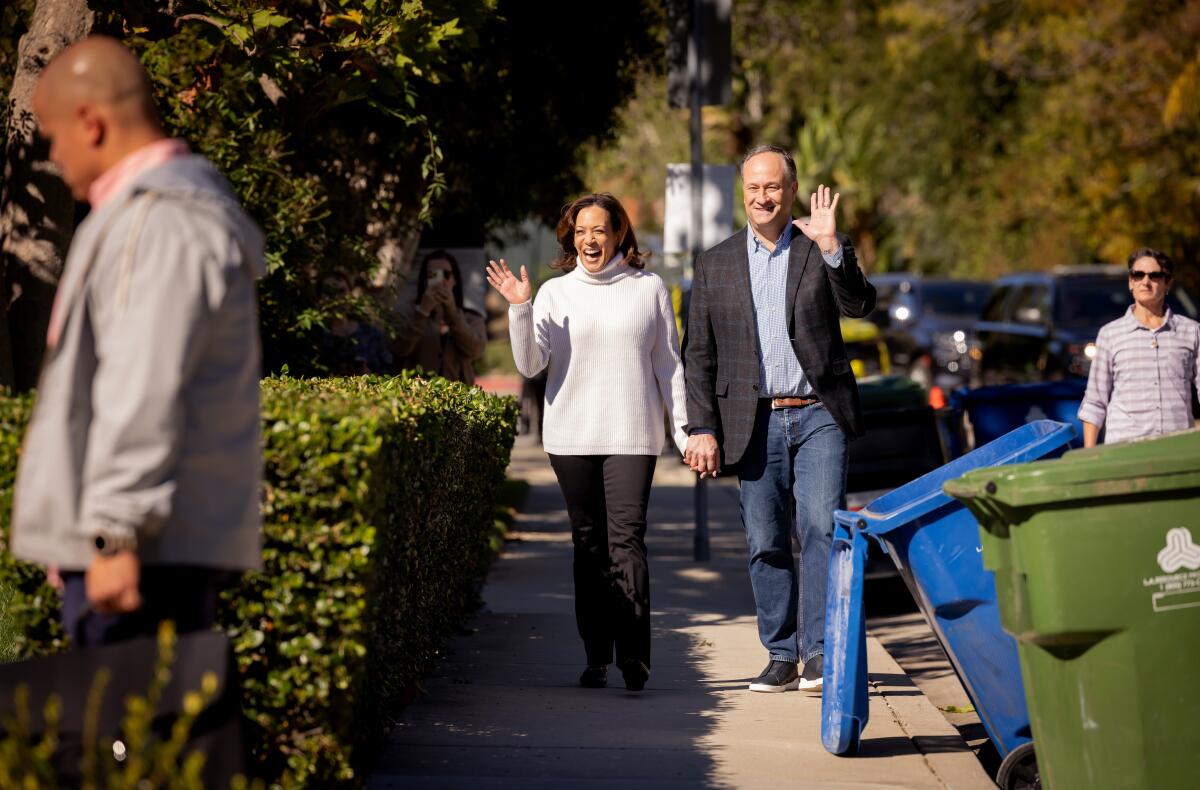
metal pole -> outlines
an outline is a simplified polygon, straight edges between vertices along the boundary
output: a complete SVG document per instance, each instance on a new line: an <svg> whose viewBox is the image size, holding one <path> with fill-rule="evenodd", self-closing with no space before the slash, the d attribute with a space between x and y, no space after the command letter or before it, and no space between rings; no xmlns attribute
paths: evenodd
<svg viewBox="0 0 1200 790"><path fill-rule="evenodd" d="M702 203L703 197L702 102L700 68L702 63L701 0L692 0L691 45L688 49L688 67L690 92L691 192L691 231L690 235L693 271L702 248L701 236L703 221ZM694 490L694 508L695 526L693 546L695 561L708 561L710 557L710 545L708 527L708 505L706 481L697 474Z"/></svg>

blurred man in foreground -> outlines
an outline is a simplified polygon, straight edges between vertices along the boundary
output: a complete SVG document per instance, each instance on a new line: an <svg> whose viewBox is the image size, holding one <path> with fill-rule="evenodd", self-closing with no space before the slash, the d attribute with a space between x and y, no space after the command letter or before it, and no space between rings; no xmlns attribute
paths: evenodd
<svg viewBox="0 0 1200 790"><path fill-rule="evenodd" d="M262 235L215 168L180 141L166 138L158 120L148 79L138 60L114 39L92 36L65 50L48 65L33 96L39 132L50 142L50 156L77 200L91 204L91 213L75 232L50 320L46 358L18 472L12 527L12 553L62 571L64 627L77 645L101 644L154 633L160 620L173 619L181 632L212 626L219 592L240 571L260 564L259 344L254 280L264 272Z"/></svg>

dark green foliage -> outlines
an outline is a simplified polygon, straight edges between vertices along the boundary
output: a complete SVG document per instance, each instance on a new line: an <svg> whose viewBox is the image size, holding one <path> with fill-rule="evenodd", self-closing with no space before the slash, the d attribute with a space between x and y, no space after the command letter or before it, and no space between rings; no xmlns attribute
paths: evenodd
<svg viewBox="0 0 1200 790"><path fill-rule="evenodd" d="M479 588L494 553L496 500L515 433L516 403L460 384L405 376L395 378L267 379L262 388L265 474L263 571L247 574L239 588L227 596L222 618L233 638L242 673L244 709L253 724L258 771L287 785L326 786L360 781L362 764L385 729L385 714L404 699L428 668L446 634L477 606ZM25 584L14 596L20 656L58 648L48 625L55 615L49 600ZM10 497L17 438L27 414L27 400L0 399L4 436L0 458L0 497ZM0 586L21 573L40 580L40 572L4 556Z"/></svg>
<svg viewBox="0 0 1200 790"><path fill-rule="evenodd" d="M7 549L15 477L24 429L30 416L33 398L29 395L15 396L1 395L0 400L0 540L3 544L0 553L0 636L0 661L8 661L56 651L64 646L64 635L59 622L58 595L46 582L44 570L40 567L15 560Z"/></svg>
<svg viewBox="0 0 1200 790"><path fill-rule="evenodd" d="M420 106L425 108L444 157L441 164L447 183L425 238L451 247L465 238L482 245L485 232L533 215L554 225L562 207L580 194L604 188L581 160L581 145L603 146L613 141L621 130L617 113L635 93L638 81L664 69L662 4L637 0L610 0L604 3L532 3L525 0L497 0L497 12L476 29L478 44L442 84L420 86Z"/></svg>

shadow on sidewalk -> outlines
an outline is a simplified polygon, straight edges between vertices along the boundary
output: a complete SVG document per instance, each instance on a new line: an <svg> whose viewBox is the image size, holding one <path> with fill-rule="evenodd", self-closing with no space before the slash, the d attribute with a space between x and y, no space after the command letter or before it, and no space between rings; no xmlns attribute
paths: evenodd
<svg viewBox="0 0 1200 790"><path fill-rule="evenodd" d="M662 457L651 500L647 544L651 563L652 675L643 693L626 692L618 669L611 666L608 689L582 689L576 681L586 662L574 622L570 531L560 491L535 458L514 452L514 468L522 464L531 490L503 553L489 577L483 611L454 641L426 686L427 694L404 711L371 781L371 787L610 787L619 780L623 787L725 787L714 779L721 756L708 739L721 712L720 692L743 687L747 678L714 676L706 667L713 645L696 632L738 618L753 618L754 610L744 563L744 544L736 523L736 499L718 486L709 487L713 512L712 562L701 564L692 561L692 486Z"/></svg>

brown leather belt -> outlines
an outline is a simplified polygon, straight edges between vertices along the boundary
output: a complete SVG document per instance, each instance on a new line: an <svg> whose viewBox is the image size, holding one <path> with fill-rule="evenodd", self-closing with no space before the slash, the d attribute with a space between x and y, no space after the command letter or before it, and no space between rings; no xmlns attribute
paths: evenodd
<svg viewBox="0 0 1200 790"><path fill-rule="evenodd" d="M777 397L771 399L771 409L794 408L802 408L810 406L820 402L820 399L815 397L811 398L793 397Z"/></svg>

